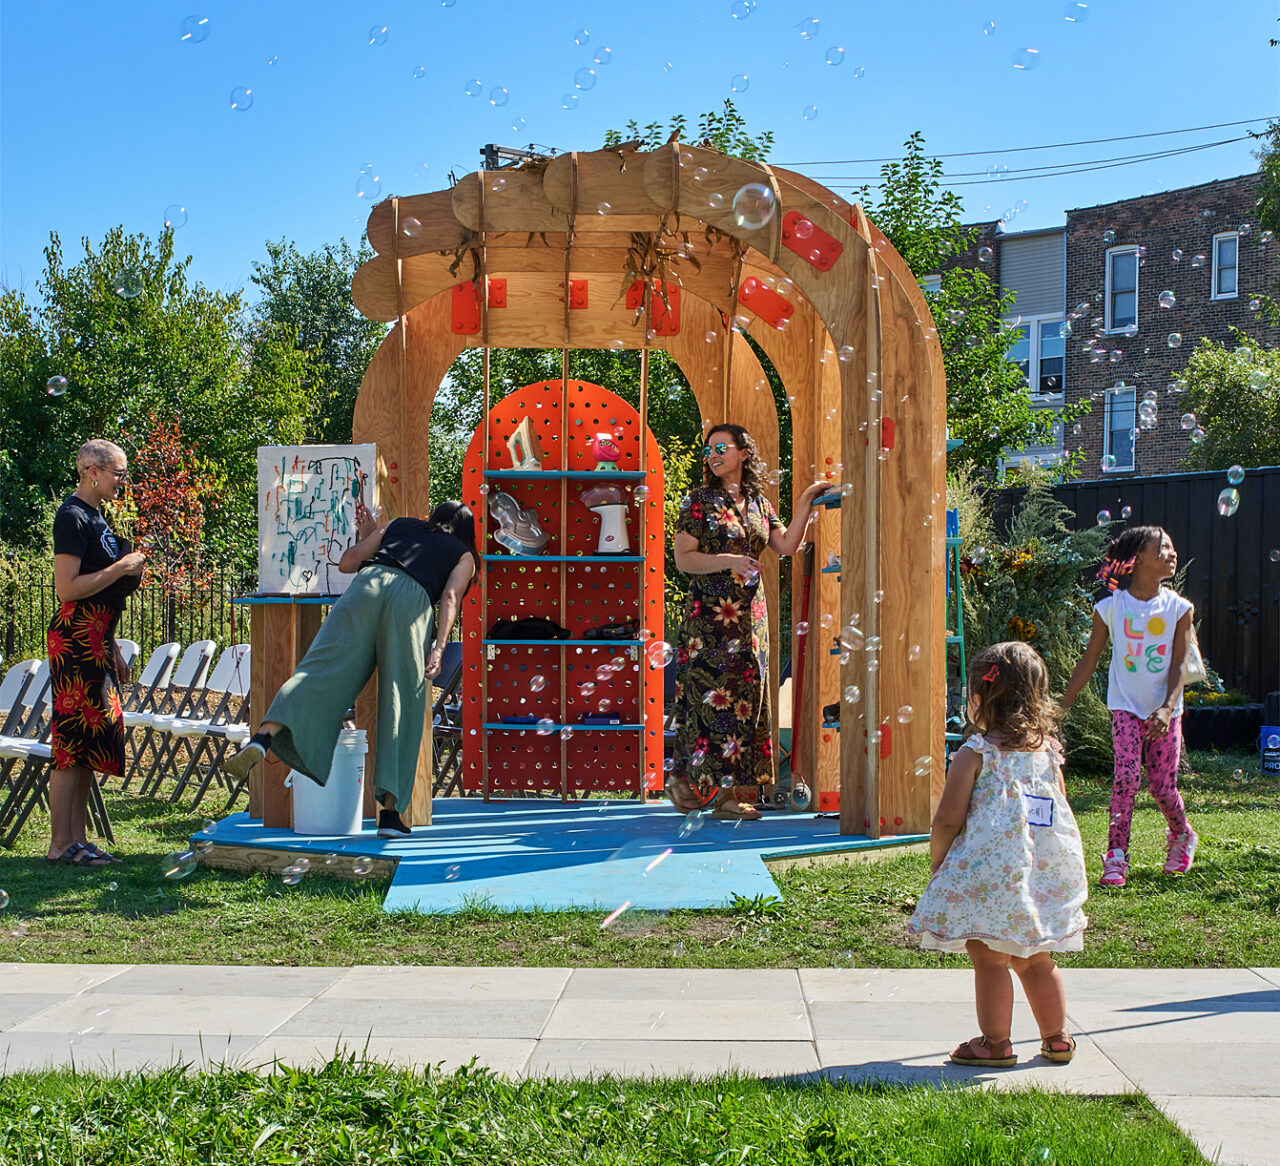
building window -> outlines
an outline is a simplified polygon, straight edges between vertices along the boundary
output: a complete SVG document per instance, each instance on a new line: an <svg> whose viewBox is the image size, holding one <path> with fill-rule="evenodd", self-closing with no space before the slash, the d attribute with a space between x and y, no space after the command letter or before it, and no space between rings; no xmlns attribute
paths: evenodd
<svg viewBox="0 0 1280 1166"><path fill-rule="evenodd" d="M1213 236L1213 265L1212 298L1236 298L1238 290L1238 252L1239 235L1233 232Z"/></svg>
<svg viewBox="0 0 1280 1166"><path fill-rule="evenodd" d="M1055 395L1063 392L1063 376L1065 352L1065 339L1062 335L1063 320L1043 320L1039 322L1039 349L1037 391L1042 395Z"/></svg>
<svg viewBox="0 0 1280 1166"><path fill-rule="evenodd" d="M923 277L920 281L921 288L927 296L933 296L941 293L941 286L942 278L940 274L931 274Z"/></svg>
<svg viewBox="0 0 1280 1166"><path fill-rule="evenodd" d="M1136 246L1109 250L1106 259L1106 327L1108 331L1137 330L1138 252Z"/></svg>
<svg viewBox="0 0 1280 1166"><path fill-rule="evenodd" d="M1130 471L1134 469L1134 430L1136 422L1136 390L1132 388L1115 388L1106 393L1105 442L1102 468L1106 471Z"/></svg>
<svg viewBox="0 0 1280 1166"><path fill-rule="evenodd" d="M1019 326L1011 330L1015 338L1006 352L1006 358L1019 368L1025 383L1030 383L1031 349L1031 340L1029 326Z"/></svg>

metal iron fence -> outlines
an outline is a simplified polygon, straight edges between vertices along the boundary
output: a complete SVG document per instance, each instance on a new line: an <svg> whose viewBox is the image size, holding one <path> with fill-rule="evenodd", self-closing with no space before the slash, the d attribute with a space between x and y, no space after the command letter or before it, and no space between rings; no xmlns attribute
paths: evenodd
<svg viewBox="0 0 1280 1166"><path fill-rule="evenodd" d="M1126 506L1132 511L1124 525L1158 525L1168 532L1186 569L1185 592L1195 605L1199 642L1207 661L1227 685L1261 701L1267 692L1280 689L1280 559L1271 558L1280 548L1280 467L1249 469L1238 489L1238 510L1229 514L1219 513L1219 493L1228 487L1225 472L1217 471L1068 483L1055 488L1053 494L1076 515L1076 528L1094 524L1103 509L1117 520ZM997 506L997 514L1005 513L1024 491L1006 490Z"/></svg>
<svg viewBox="0 0 1280 1166"><path fill-rule="evenodd" d="M159 644L176 641L185 646L195 640L212 639L221 647L249 641L249 608L231 603L232 597L254 591L254 578L229 571L218 571L208 586L183 588L167 595L161 586L143 585L130 598L117 629L117 636L139 642L144 660ZM51 565L45 560L5 562L6 583L4 611L0 613L0 648L6 661L46 656L45 633L58 604L53 585Z"/></svg>

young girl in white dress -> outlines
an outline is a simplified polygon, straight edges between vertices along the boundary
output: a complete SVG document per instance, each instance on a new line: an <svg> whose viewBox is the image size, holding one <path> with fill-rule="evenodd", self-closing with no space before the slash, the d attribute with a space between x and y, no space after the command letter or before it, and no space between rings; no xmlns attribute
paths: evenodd
<svg viewBox="0 0 1280 1166"><path fill-rule="evenodd" d="M963 1043L950 1054L954 1063L1005 1068L1017 1062L1010 1039L1013 1001L1010 967L1017 974L1042 1036L1041 1055L1060 1064L1072 1060L1076 1044L1067 1030L1064 984L1051 952L1082 950L1087 886L1081 838L1065 793L1056 738L1061 713L1050 696L1048 672L1040 655L1025 642L1005 642L986 647L973 658L968 675L969 719L976 730L955 753L931 828L932 878L909 924L924 948L968 954L974 966L977 1019L981 1035Z"/></svg>

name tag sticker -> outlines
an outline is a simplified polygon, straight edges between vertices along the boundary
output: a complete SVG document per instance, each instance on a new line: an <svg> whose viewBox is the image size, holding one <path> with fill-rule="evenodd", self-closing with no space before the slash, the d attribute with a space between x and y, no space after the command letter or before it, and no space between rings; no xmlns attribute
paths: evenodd
<svg viewBox="0 0 1280 1166"><path fill-rule="evenodd" d="M1054 808L1054 800L1050 797L1024 794L1023 798L1029 826L1048 827L1053 826Z"/></svg>

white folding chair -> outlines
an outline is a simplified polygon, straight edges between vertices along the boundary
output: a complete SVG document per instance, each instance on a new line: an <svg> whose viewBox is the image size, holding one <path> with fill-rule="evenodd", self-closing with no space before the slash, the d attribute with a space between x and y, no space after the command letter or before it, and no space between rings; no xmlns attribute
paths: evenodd
<svg viewBox="0 0 1280 1166"><path fill-rule="evenodd" d="M188 716L202 697L206 678L217 645L211 640L201 640L193 643L185 650L173 672L171 682L161 690L151 709L125 712L125 729L140 728L144 731L122 785L126 789L135 774L143 770L143 758L150 746L152 750L151 761L143 776L141 791L146 792L162 759L167 732L175 717ZM158 731L166 735L157 739Z"/></svg>
<svg viewBox="0 0 1280 1166"><path fill-rule="evenodd" d="M19 662L9 668L0 684L0 734L11 734L17 722L19 711L24 707L21 703L22 696L41 661L33 659Z"/></svg>
<svg viewBox="0 0 1280 1166"><path fill-rule="evenodd" d="M233 645L219 659L206 686L205 695L206 710L215 696L221 696L207 716L175 718L171 728L170 764L175 764L179 743L186 744L190 752L190 758L170 797L171 803L176 803L203 757L212 750L211 763L196 792L193 809L199 805L213 778L220 773L221 760L229 743L242 743L248 739L250 732L247 720L231 721L232 701L239 701L238 713L247 714L246 700L250 686L250 645Z"/></svg>

